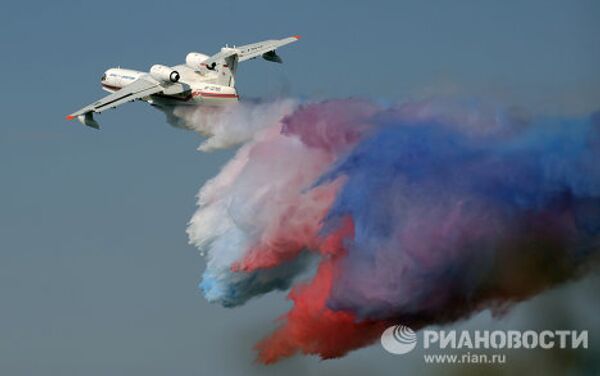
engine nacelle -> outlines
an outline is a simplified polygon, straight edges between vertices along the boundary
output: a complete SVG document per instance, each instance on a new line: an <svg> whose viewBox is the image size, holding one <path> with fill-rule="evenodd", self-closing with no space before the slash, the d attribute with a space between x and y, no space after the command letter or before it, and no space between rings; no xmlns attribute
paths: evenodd
<svg viewBox="0 0 600 376"><path fill-rule="evenodd" d="M150 71L150 75L155 79L159 81L166 82L178 82L180 78L180 74L175 70L167 66L156 64L151 67Z"/></svg>
<svg viewBox="0 0 600 376"><path fill-rule="evenodd" d="M198 70L202 67L202 63L209 58L209 56L196 52L190 52L190 53L186 55L186 57L185 61L187 66L193 69Z"/></svg>

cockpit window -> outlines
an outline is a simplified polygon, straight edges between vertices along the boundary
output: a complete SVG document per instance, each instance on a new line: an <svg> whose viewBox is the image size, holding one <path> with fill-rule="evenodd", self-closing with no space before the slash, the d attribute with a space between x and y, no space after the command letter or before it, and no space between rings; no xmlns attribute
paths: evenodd
<svg viewBox="0 0 600 376"><path fill-rule="evenodd" d="M106 74L103 74L101 78L101 81L105 81L106 79Z"/></svg>

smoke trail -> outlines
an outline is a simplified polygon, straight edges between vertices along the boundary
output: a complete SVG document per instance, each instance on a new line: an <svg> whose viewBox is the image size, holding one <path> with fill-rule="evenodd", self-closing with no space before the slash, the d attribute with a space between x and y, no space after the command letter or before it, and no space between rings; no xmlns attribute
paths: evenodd
<svg viewBox="0 0 600 376"><path fill-rule="evenodd" d="M583 118L556 118L528 116L523 110L498 108L478 102L421 101L385 107L361 100L341 100L316 103L278 102L241 108L254 115L222 118L213 123L188 117L187 121L217 134L203 146L204 150L247 141L217 177L205 184L198 196L198 210L190 221L188 232L191 242L207 255L207 267L200 286L207 299L228 306L240 305L250 298L275 289L291 289L289 296L294 305L279 329L258 344L260 361L268 363L299 352L330 358L371 343L390 323L400 323L417 329L427 325L449 323L486 308L501 313L511 305L557 283L573 278L591 268L600 247L600 156L600 115ZM310 254L321 259L312 280L293 283L299 273L311 267Z"/></svg>
<svg viewBox="0 0 600 376"><path fill-rule="evenodd" d="M176 127L183 128L195 131L208 137L206 141L200 145L199 150L204 151L211 151L216 149L227 148L250 140L260 130L276 123L284 116L292 112L297 107L297 101L292 99L283 99L272 102L248 101L240 102L234 106L220 107L189 106L165 107L157 107L166 114L168 123Z"/></svg>

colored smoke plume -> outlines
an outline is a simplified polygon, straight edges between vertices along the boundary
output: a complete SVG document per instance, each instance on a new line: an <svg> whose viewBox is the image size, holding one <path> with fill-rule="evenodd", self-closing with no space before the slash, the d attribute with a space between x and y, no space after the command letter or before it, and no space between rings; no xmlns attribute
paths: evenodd
<svg viewBox="0 0 600 376"><path fill-rule="evenodd" d="M207 150L243 143L231 161L198 192L198 208L188 227L189 240L207 256L207 266L199 286L207 299L231 308L253 297L276 289L289 290L293 308L282 318L281 326L257 345L261 362L270 363L299 352L331 359L373 342L388 325L399 323L418 329L428 325L450 323L487 308L500 315L512 305L556 284L578 276L593 267L600 245L600 115L577 118L532 116L521 110L505 109L473 101L464 102L433 100L384 106L361 100L337 100L306 104L291 100L242 106L203 117L200 109L176 114L192 128L214 135L200 148ZM299 276L318 265L309 280Z"/></svg>

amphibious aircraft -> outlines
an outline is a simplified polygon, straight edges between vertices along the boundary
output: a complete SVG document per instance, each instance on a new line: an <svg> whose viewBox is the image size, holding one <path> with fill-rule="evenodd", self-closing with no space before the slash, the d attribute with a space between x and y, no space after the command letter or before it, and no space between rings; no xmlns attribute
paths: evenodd
<svg viewBox="0 0 600 376"><path fill-rule="evenodd" d="M92 115L137 100L142 100L158 107L166 107L184 104L219 105L236 101L239 97L235 87L235 75L238 63L262 56L267 61L282 63L282 58L274 52L278 48L298 40L300 35L277 40L269 40L241 46L223 47L217 54L210 56L197 52L191 52L186 56L185 64L177 65L172 67L158 64L151 66L149 73L120 67L108 69L101 77L102 88L111 94L67 116L68 120L77 119L83 124L99 130L99 125Z"/></svg>

